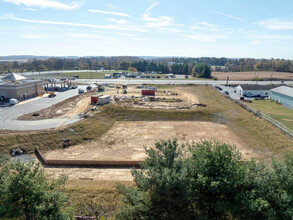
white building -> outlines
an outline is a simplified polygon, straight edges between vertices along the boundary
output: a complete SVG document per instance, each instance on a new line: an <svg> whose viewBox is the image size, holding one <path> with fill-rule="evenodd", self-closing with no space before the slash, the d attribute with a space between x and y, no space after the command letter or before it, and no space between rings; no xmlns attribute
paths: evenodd
<svg viewBox="0 0 293 220"><path fill-rule="evenodd" d="M236 89L236 93L241 96L250 97L268 97L269 95L269 90L270 90L279 86L271 85L238 85Z"/></svg>

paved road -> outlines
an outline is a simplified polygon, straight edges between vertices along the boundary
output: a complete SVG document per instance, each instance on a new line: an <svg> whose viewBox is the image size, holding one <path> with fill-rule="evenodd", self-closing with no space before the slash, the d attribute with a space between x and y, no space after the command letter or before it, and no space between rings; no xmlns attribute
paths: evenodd
<svg viewBox="0 0 293 220"><path fill-rule="evenodd" d="M43 97L41 98L37 98L9 107L0 107L0 129L15 130L35 130L53 128L73 123L79 120L78 116L74 118L50 119L44 120L32 121L16 120L19 116L37 111L44 109L78 94L78 89L70 90L63 92L59 92L56 97L52 98ZM79 88L84 88L85 90L86 86L79 86Z"/></svg>
<svg viewBox="0 0 293 220"><path fill-rule="evenodd" d="M154 79L156 80L148 79L123 79L117 78L119 79L78 79L74 80L77 82L84 83L99 83L120 84L144 84L142 83L149 84L169 84L180 85L195 84L216 85L222 85L226 84L226 81L204 80L191 80L161 79ZM254 81L229 81L229 84L238 84L236 85L243 84L255 84L257 83ZM256 84L262 85L272 84L271 83L271 81L260 81ZM281 81L273 81L273 84L281 84ZM293 81L285 81L285 84L293 84Z"/></svg>

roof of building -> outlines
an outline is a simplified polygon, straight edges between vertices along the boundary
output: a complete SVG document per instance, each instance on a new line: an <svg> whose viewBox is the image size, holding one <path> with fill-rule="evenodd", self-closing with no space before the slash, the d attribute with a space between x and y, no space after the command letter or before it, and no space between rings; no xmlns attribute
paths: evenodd
<svg viewBox="0 0 293 220"><path fill-rule="evenodd" d="M271 89L271 91L276 92L280 94L285 95L291 97L293 97L293 87L283 86L278 87L273 89Z"/></svg>
<svg viewBox="0 0 293 220"><path fill-rule="evenodd" d="M270 90L279 86L275 85L240 85L243 90Z"/></svg>
<svg viewBox="0 0 293 220"><path fill-rule="evenodd" d="M26 79L26 77L20 75L15 73L12 73L8 75L5 77L1 79L4 81L18 81Z"/></svg>

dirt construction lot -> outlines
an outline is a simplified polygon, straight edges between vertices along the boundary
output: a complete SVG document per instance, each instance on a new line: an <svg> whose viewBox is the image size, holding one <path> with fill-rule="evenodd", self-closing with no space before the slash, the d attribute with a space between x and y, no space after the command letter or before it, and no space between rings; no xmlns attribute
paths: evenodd
<svg viewBox="0 0 293 220"><path fill-rule="evenodd" d="M154 146L154 143L162 139L164 140L176 137L178 138L179 143L214 139L226 142L226 143L235 144L242 154L244 158L249 158L257 156L254 152L247 148L240 138L235 135L226 125L208 122L176 121L155 121L151 122L141 121L122 121L114 123L114 126L97 141L82 145L73 146L69 148L50 151L43 154L47 159L51 159L106 160L143 160L146 156L143 146ZM88 169L68 168L64 169L60 168L46 168L47 174L52 175L67 174L71 178L90 178L102 180L131 180L130 170L118 170Z"/></svg>

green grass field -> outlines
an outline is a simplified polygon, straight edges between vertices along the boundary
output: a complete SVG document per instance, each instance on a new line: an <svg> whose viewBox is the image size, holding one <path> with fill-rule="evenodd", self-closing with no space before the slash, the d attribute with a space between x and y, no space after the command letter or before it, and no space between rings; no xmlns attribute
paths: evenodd
<svg viewBox="0 0 293 220"><path fill-rule="evenodd" d="M290 129L293 130L293 110L292 110L281 105L271 100L255 100L251 102L253 103L248 103L248 105L252 107L265 114L266 114L275 119Z"/></svg>

